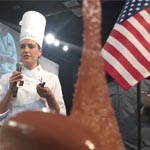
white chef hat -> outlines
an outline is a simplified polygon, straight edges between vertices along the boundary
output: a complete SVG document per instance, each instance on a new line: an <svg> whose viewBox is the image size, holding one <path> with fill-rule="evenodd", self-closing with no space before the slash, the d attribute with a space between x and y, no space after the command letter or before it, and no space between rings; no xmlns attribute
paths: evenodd
<svg viewBox="0 0 150 150"><path fill-rule="evenodd" d="M42 48L42 45L44 37L46 22L46 20L44 16L40 13L36 11L28 11L24 13L22 19L20 23L21 27L20 40L20 42L25 39L29 39L33 40L39 44L40 48Z"/></svg>

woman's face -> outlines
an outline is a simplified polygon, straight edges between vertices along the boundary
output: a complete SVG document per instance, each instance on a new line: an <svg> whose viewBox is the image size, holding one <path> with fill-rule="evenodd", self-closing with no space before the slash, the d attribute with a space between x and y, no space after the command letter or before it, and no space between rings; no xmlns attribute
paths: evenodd
<svg viewBox="0 0 150 150"><path fill-rule="evenodd" d="M21 41L20 46L20 55L21 61L24 65L26 68L31 69L35 68L38 64L38 59L41 55L42 53L39 46L38 45L34 40L28 39L24 39L26 40Z"/></svg>

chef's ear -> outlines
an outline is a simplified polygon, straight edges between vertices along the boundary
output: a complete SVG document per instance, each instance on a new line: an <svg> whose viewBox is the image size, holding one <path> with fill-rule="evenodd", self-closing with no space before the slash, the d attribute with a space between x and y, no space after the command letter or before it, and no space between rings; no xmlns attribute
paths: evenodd
<svg viewBox="0 0 150 150"><path fill-rule="evenodd" d="M39 49L39 57L42 55L42 51L43 50Z"/></svg>
<svg viewBox="0 0 150 150"><path fill-rule="evenodd" d="M39 56L39 58L42 54L42 50Z"/></svg>

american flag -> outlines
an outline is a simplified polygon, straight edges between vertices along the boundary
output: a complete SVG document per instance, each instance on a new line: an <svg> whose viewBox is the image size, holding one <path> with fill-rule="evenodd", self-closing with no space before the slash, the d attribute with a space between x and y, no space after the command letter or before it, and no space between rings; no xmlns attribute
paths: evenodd
<svg viewBox="0 0 150 150"><path fill-rule="evenodd" d="M129 88L142 80L150 75L150 0L127 0L109 36L107 40L102 49L102 55L104 59L104 64L106 72L125 90Z"/></svg>

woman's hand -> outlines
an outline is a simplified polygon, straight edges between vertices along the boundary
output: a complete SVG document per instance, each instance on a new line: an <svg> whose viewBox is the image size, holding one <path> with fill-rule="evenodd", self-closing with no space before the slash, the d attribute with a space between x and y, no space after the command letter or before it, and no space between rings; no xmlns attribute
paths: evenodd
<svg viewBox="0 0 150 150"><path fill-rule="evenodd" d="M145 97L144 102L144 106L148 108L149 106L150 108L150 94L147 94Z"/></svg>
<svg viewBox="0 0 150 150"><path fill-rule="evenodd" d="M17 82L22 80L23 76L21 72L17 71L16 71L12 73L12 75L9 80L10 86L10 90L12 91L14 84L17 84Z"/></svg>
<svg viewBox="0 0 150 150"><path fill-rule="evenodd" d="M51 90L47 87L42 87L41 84L39 84L36 86L37 92L41 97L42 97L46 99L49 106L51 110L53 110L57 112L58 114L60 112L60 108L56 100L54 95Z"/></svg>
<svg viewBox="0 0 150 150"><path fill-rule="evenodd" d="M53 98L54 96L51 90L47 87L42 87L39 83L36 88L37 88L37 92L40 96L44 98L49 99Z"/></svg>

